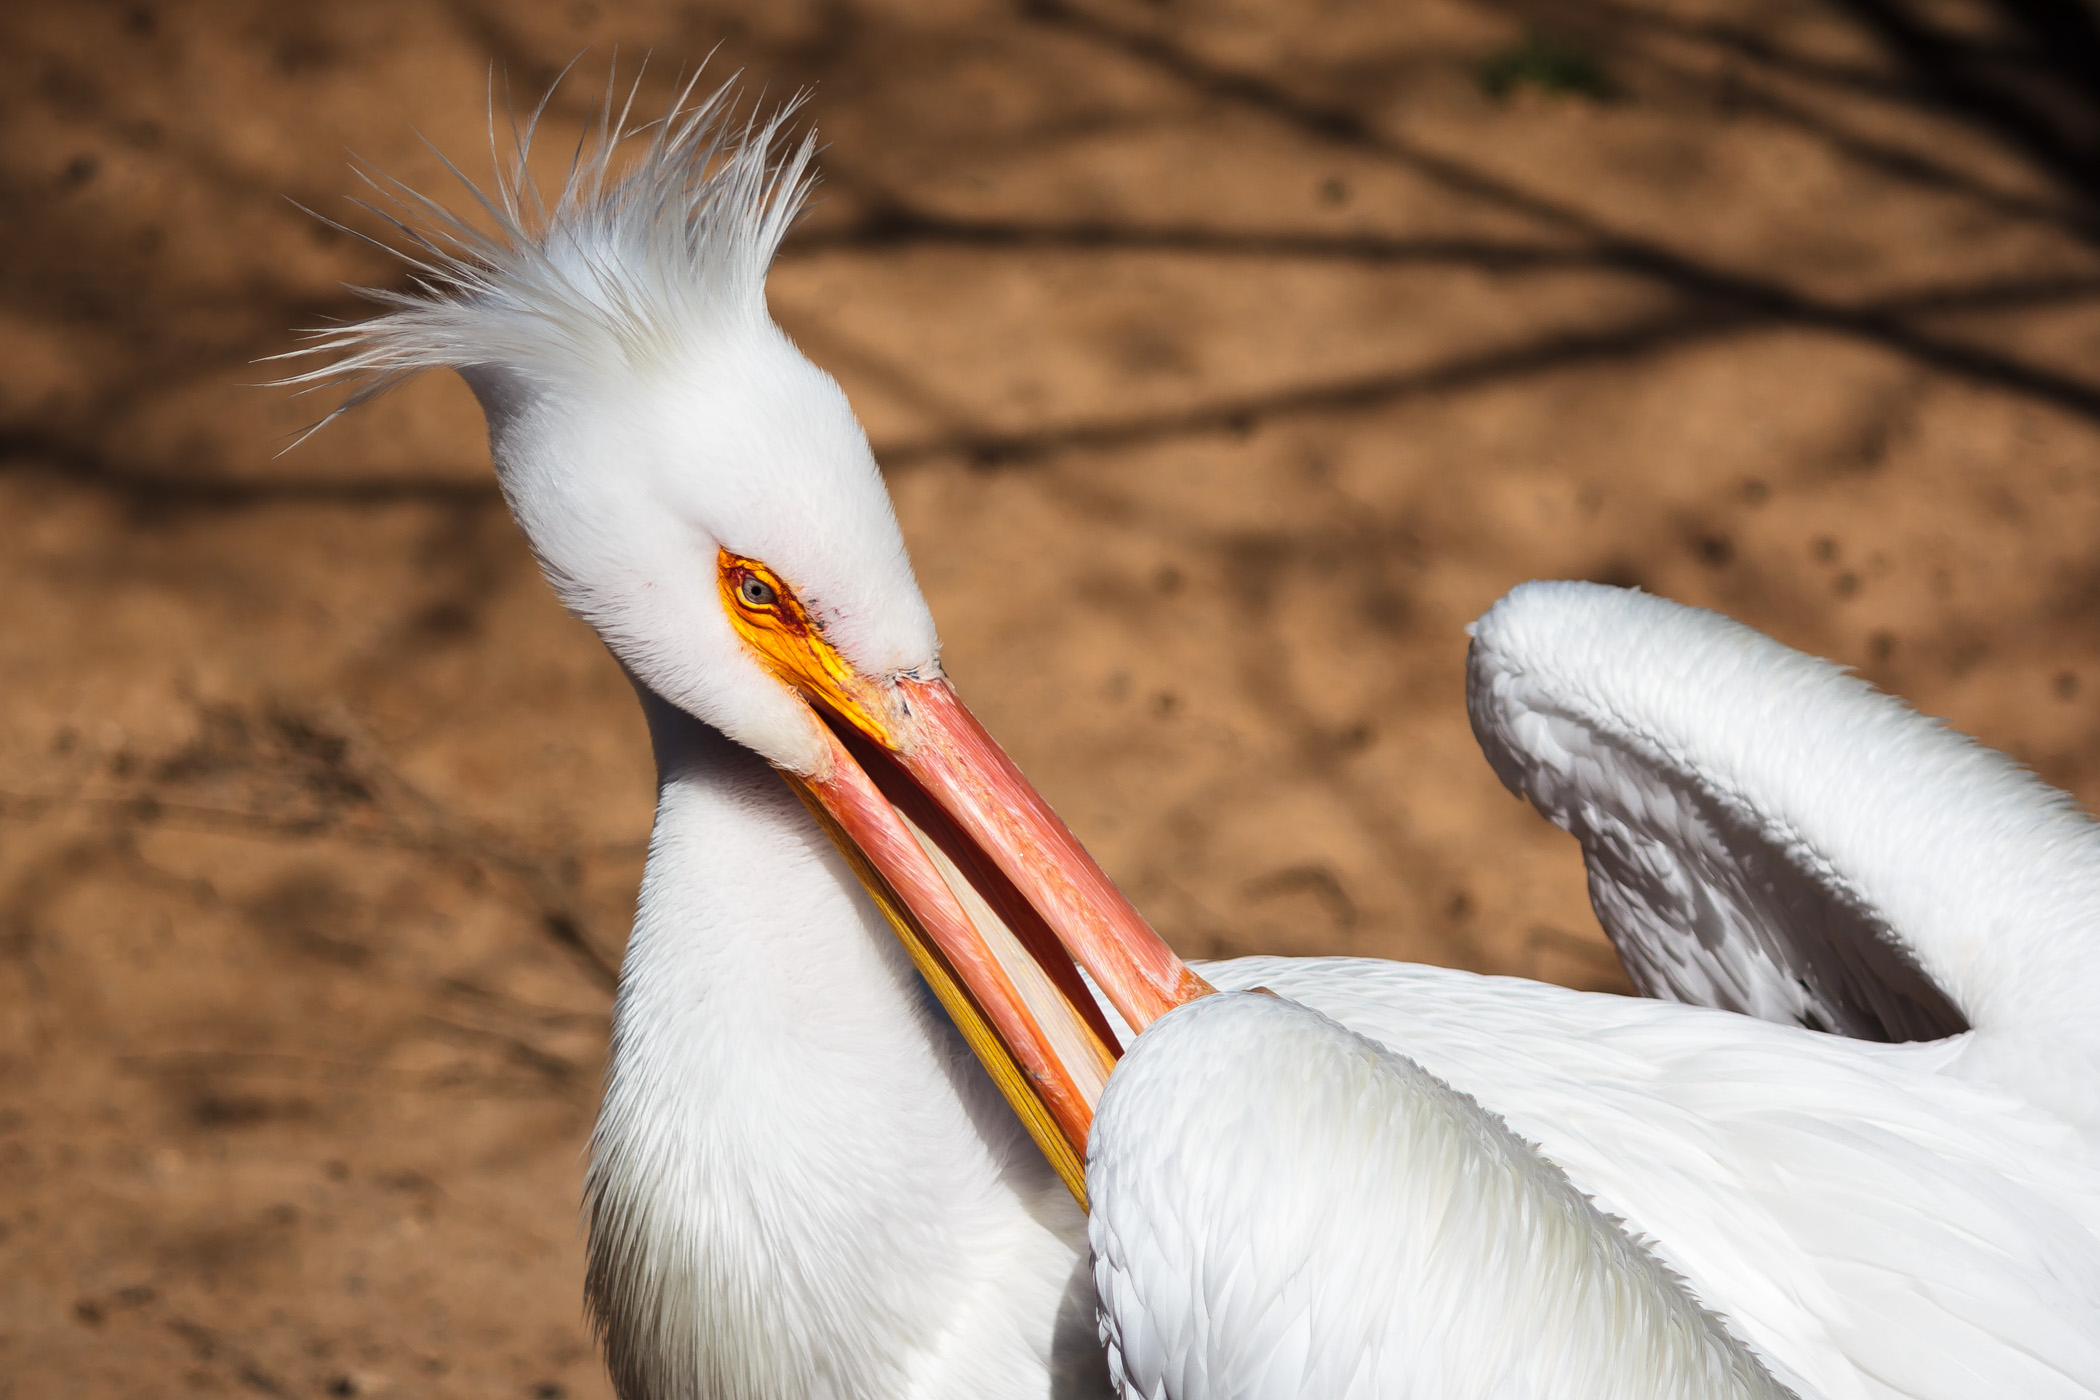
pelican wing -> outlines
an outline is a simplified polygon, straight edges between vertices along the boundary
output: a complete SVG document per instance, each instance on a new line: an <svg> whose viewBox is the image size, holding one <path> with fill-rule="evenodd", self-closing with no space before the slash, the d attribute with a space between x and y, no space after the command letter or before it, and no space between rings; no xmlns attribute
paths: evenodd
<svg viewBox="0 0 2100 1400"><path fill-rule="evenodd" d="M1719 615L1628 590L1578 583L1533 583L1514 590L1474 625L1467 698L1475 734L1502 781L1582 842L1595 910L1643 993L1872 1040L1929 1040L1976 1027L2009 1033L2047 1023L2048 1059L2088 1071L2100 1066L2100 943L2100 830L2064 796L2010 761L1846 673Z"/></svg>
<svg viewBox="0 0 2100 1400"><path fill-rule="evenodd" d="M1793 1393L1637 1241L1495 1117L1421 1068L1300 1004L1274 996L1224 993L1177 1007L1140 1037L1109 1080L1089 1142L1090 1240L1110 1368L1124 1396L1146 1400L1376 1400L1413 1395L1465 1400L1520 1396L1548 1400L1786 1400Z"/></svg>
<svg viewBox="0 0 2100 1400"><path fill-rule="evenodd" d="M1370 960L1248 958L1203 968L1220 988L1272 988L1404 1056L1494 1113L1687 1281L1692 1293L1802 1395L1949 1400L1979 1396L2100 1397L2100 1174L2075 1130L2002 1090L1945 1072L1966 1047L1963 1041L1891 1046L1813 1035L1724 1013L1645 1000L1592 996L1531 982Z"/></svg>

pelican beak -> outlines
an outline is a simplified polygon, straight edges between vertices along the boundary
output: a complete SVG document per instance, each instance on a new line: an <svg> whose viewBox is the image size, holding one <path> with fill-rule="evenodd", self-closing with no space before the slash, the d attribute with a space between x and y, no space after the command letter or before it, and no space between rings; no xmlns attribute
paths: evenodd
<svg viewBox="0 0 2100 1400"><path fill-rule="evenodd" d="M865 677L830 646L784 585L759 562L724 552L721 572L724 601L733 623L773 673L802 694L825 724L830 762L811 775L782 771L851 864L940 1000L1075 1197L1084 1205L1084 1158L1094 1107L1121 1048L1077 968L1085 968L1131 1030L1141 1031L1163 1012L1212 990L1152 930L962 702L944 677Z"/></svg>

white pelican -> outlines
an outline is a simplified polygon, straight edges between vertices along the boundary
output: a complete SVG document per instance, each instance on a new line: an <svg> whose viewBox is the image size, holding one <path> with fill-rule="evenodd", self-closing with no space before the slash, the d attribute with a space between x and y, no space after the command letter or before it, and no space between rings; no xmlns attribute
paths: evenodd
<svg viewBox="0 0 2100 1400"><path fill-rule="evenodd" d="M1269 988L1374 1039L1490 1109L1603 1210L1626 1220L1744 1355L1805 1396L2100 1395L2100 1181L2090 1160L2093 942L2081 914L2093 831L2034 780L1834 673L1713 616L1613 592L1520 591L1476 632L1474 715L1502 773L1585 839L1613 927L1652 986L1851 1029L1974 1030L1918 1044L1872 1044L1713 1010L1372 961L1247 959L1191 971L1156 938L955 697L872 454L840 391L768 319L764 274L807 188L810 142L774 160L781 119L724 138L725 91L650 128L624 169L611 116L545 205L517 165L482 201L492 232L397 190L420 278L377 318L321 337L361 399L428 367L460 371L484 407L498 479L553 588L601 636L636 684L658 755L659 802L589 1172L589 1303L624 1398L1083 1396L1107 1390L1080 1208L1090 1118L1127 1032L1218 989ZM1205 1274L1196 1293L1108 1298L1111 1339L1179 1326L1234 1281ZM1585 1325L1629 1329L1587 1351L1643 1376L1668 1372L1631 1320L1608 1310ZM1568 1327L1503 1295L1507 1347L1562 1346ZM1149 1398L1268 1394L1223 1368L1189 1391L1139 1381L1120 1342L1123 1379ZM1328 1260L1320 1335L1350 1336L1345 1310L1374 1305ZM1096 1169L1145 1160L1147 1118L1093 1143ZM1527 1219L1502 1215L1511 1269L1554 1267ZM1261 1221L1198 1210L1188 1239L1234 1239ZM1530 1299L1581 1297L1580 1279L1544 1277ZM1513 1376L1552 1372L1545 1352L1495 1362ZM1120 1036L1080 981L1076 959L1122 1019ZM1211 1161L1221 1179L1259 1165L1259 1156ZM1287 1084L1293 1040L1272 1043Z"/></svg>

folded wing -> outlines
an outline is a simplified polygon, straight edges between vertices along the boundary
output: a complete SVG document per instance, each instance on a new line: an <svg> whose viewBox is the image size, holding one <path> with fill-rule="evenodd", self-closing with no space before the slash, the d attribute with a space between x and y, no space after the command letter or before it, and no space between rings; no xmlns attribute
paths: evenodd
<svg viewBox="0 0 2100 1400"><path fill-rule="evenodd" d="M1089 1143L1090 1237L1112 1374L1129 1400L1477 1400L1519 1395L1539 1400L1779 1400L1791 1392L1632 1237L1498 1119L1415 1064L1300 1005L1273 996L1226 992L1177 1008L1145 1032L1111 1078Z"/></svg>
<svg viewBox="0 0 2100 1400"><path fill-rule="evenodd" d="M2094 1128L2100 1107L2100 829L2067 798L2019 766L1842 671L1717 614L1632 591L1582 583L1532 583L1512 591L1474 625L1467 698L1475 734L1502 781L1582 842L1594 907L1642 992L1870 1040L1929 1040L1977 1029L1968 1068Z"/></svg>

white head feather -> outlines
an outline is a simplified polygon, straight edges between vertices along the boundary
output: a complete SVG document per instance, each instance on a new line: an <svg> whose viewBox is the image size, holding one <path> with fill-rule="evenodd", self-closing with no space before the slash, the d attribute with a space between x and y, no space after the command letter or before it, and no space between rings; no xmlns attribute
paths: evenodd
<svg viewBox="0 0 2100 1400"><path fill-rule="evenodd" d="M288 383L356 385L340 413L431 367L457 369L480 399L503 492L558 595L648 688L776 763L807 772L822 766L820 737L809 708L760 666L729 625L716 590L718 548L762 560L790 583L836 647L867 675L935 671L939 642L864 433L835 381L808 361L768 316L765 272L811 188L814 133L776 159L793 102L764 121L729 126L730 85L694 104L689 83L663 119L636 129L607 102L550 205L526 168L537 111L488 191L459 176L492 232L386 176L366 177L382 197L378 211L413 242L404 256L418 272L409 291L366 292L389 309L367 322L321 332L307 351L340 357Z"/></svg>

